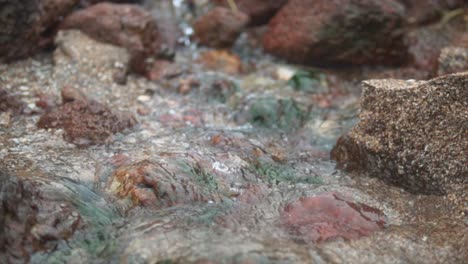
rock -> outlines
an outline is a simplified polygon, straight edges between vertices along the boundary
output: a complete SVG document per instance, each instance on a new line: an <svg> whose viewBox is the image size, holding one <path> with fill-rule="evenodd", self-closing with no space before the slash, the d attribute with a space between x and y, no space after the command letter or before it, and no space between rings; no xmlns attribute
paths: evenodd
<svg viewBox="0 0 468 264"><path fill-rule="evenodd" d="M14 114L18 114L22 113L26 105L17 98L11 95L5 90L0 88L0 113L3 112L10 112Z"/></svg>
<svg viewBox="0 0 468 264"><path fill-rule="evenodd" d="M65 240L71 237L77 229L81 227L81 217L70 203L58 199L46 191L41 190L43 183L37 180L25 179L14 176L0 169L0 259L6 263L28 263L32 254L39 251L53 250L61 240Z"/></svg>
<svg viewBox="0 0 468 264"><path fill-rule="evenodd" d="M281 217L283 224L288 231L298 239L308 242L322 242L340 238L348 240L355 239L368 235L383 228L386 223L386 219L381 211L364 204L346 200L340 193L325 193L312 197L304 197L293 203L289 204L285 207Z"/></svg>
<svg viewBox="0 0 468 264"><path fill-rule="evenodd" d="M194 30L194 39L199 43L206 46L216 48L230 48L234 43L248 22L248 17L246 14L239 12L234 12L226 8L218 7L213 9L196 21L193 26Z"/></svg>
<svg viewBox="0 0 468 264"><path fill-rule="evenodd" d="M434 25L425 27L417 28L408 32L404 38L405 45L406 45L410 56L411 64L415 67L423 70L433 75L437 72L438 60L441 49L447 46L453 45L453 43L457 41L458 36L458 32L449 26L441 27Z"/></svg>
<svg viewBox="0 0 468 264"><path fill-rule="evenodd" d="M58 69L74 68L79 72L87 76L91 76L102 80L107 79L110 83L115 74L122 74L124 79L127 77L128 65L130 55L126 49L116 46L96 41L78 30L60 30L55 39L56 48L53 54L54 65ZM63 71L56 70L57 74ZM67 70L66 74L70 74Z"/></svg>
<svg viewBox="0 0 468 264"><path fill-rule="evenodd" d="M212 50L206 51L201 53L198 62L202 64L207 70L221 71L228 74L239 74L242 70L242 62L240 58L236 55L228 51L222 50Z"/></svg>
<svg viewBox="0 0 468 264"><path fill-rule="evenodd" d="M265 35L263 43L266 51L295 63L316 64L402 64L406 56L401 40L405 11L402 5L392 0L379 1L373 0L344 0L340 1L290 0L275 16L269 23L269 29Z"/></svg>
<svg viewBox="0 0 468 264"><path fill-rule="evenodd" d="M454 47L447 47L442 49L438 61L438 75L444 75L459 72L468 71L468 48Z"/></svg>
<svg viewBox="0 0 468 264"><path fill-rule="evenodd" d="M116 169L112 175L107 186L108 191L115 194L119 199L131 198L134 206L140 206L158 208L164 208L177 205L219 200L216 197L204 191L203 187L198 185L188 177L183 176L187 171L182 171L177 166L155 163L148 160L145 160L128 165L122 166Z"/></svg>
<svg viewBox="0 0 468 264"><path fill-rule="evenodd" d="M129 65L131 71L142 74L146 74L148 65L151 64L151 59L164 58L173 56L177 39L176 32L169 32L166 28L166 23L156 21L151 14L140 7L136 5L104 3L99 3L83 10L78 11L65 18L61 25L61 29L78 29L85 33L96 40L126 48L131 55Z"/></svg>
<svg viewBox="0 0 468 264"><path fill-rule="evenodd" d="M43 115L36 125L40 128L64 128L64 139L80 147L85 147L90 145L106 143L113 134L124 131L124 129L133 127L136 123L135 118L131 116L117 115L112 112L109 108L93 100L89 100L79 93L67 87L62 90L62 98L63 104L57 108Z"/></svg>
<svg viewBox="0 0 468 264"><path fill-rule="evenodd" d="M234 2L239 10L249 16L250 20L249 24L252 26L260 25L268 22L271 17L288 1L286 0L258 0L254 1L248 0L235 0ZM219 6L229 7L228 1L224 0L213 0L214 3Z"/></svg>
<svg viewBox="0 0 468 264"><path fill-rule="evenodd" d="M54 29L55 24L65 15L72 11L74 7L78 4L79 0L27 0L23 1L7 0L0 0L0 23L2 26L0 29L0 61L9 61L31 55L52 44Z"/></svg>
<svg viewBox="0 0 468 264"><path fill-rule="evenodd" d="M171 79L176 77L182 74L184 71L181 67L181 66L177 64L167 60L156 60L148 69L147 75L146 77L150 80L156 80Z"/></svg>
<svg viewBox="0 0 468 264"><path fill-rule="evenodd" d="M103 2L123 3L139 4L140 3L144 1L142 0L81 0L80 2L80 6L82 7L86 7Z"/></svg>
<svg viewBox="0 0 468 264"><path fill-rule="evenodd" d="M405 188L410 191L417 193L441 195L467 189L468 180L467 176L468 152L468 137L466 125L468 121L467 109L468 95L468 72L444 76L425 82L407 81L390 79L384 80L371 80L363 83L364 88L361 100L360 122L348 133L340 138L331 152L332 158L337 161L338 167L352 171L367 172L371 175Z"/></svg>
<svg viewBox="0 0 468 264"><path fill-rule="evenodd" d="M455 9L463 6L463 0L397 0L405 6L408 11L407 13L406 20L409 24L426 24L439 18L442 13L447 10Z"/></svg>

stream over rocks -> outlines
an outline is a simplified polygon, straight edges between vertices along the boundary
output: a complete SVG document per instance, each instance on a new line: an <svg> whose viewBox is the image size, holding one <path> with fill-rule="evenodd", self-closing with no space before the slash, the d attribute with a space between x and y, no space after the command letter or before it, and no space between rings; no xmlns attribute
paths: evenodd
<svg viewBox="0 0 468 264"><path fill-rule="evenodd" d="M0 53L9 63L0 63L0 263L464 263L468 255L468 235L466 183L466 159L467 77L463 62L465 46L461 40L466 24L466 11L458 5L440 5L447 14L440 17L410 12L418 18L409 25L404 13L418 1L386 1L384 7L377 7L374 1L257 1L233 1L236 6L220 1L115 1L96 5L97 1L79 1L50 26L45 35L28 30L28 15L39 16L37 4L22 12L16 2L1 0L15 14L21 14L16 34L0 32L0 47L12 47ZM400 67L381 66L386 57L407 56L408 47L400 46L403 35L419 27L421 19L435 28L448 27L460 38L448 39L444 51L430 50L431 61L441 63L427 68L405 57ZM215 49L196 38L191 25L220 5L230 18L249 16L234 28L225 44L223 35L211 34L208 40L230 49ZM316 38L294 43L294 52L272 46L288 43L286 36L309 36L310 27L326 28L333 17L349 29L360 29L329 45L344 52L330 52L325 43ZM357 66L315 67L291 64L271 54L295 61L315 62L309 58L325 58L330 61L351 63ZM367 20L386 30L376 35L366 35L362 26ZM42 44L13 47L22 41L47 37L47 50ZM315 18L306 14L309 7L329 9ZM9 21L8 30L14 28L12 17L0 11L0 21ZM297 25L284 36L284 26L297 21ZM306 54L298 52L315 44L321 44ZM392 43L387 42L386 32L393 32ZM355 40L361 33L365 35L365 43ZM215 23L224 22L217 13ZM13 36L14 42L1 42ZM205 16L208 29L213 27Z"/></svg>

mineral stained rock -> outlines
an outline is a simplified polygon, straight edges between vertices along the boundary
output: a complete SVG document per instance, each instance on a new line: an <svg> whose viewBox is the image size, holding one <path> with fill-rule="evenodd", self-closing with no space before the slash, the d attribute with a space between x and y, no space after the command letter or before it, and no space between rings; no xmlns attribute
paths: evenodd
<svg viewBox="0 0 468 264"><path fill-rule="evenodd" d="M465 193L468 186L468 119L468 71L459 74L448 75L425 82L407 81L390 79L365 81L361 101L360 121L350 132L339 139L331 153L332 158L337 161L338 166L347 170L363 172L367 172L372 176L378 177L390 183L401 186L410 191L417 193L442 195L449 193Z"/></svg>
<svg viewBox="0 0 468 264"><path fill-rule="evenodd" d="M41 251L50 250L56 247L59 241L70 238L78 228L82 225L80 215L70 203L59 200L51 193L46 191L42 191L43 184L39 181L19 178L5 171L0 168L0 262L5 263L28 263L31 255L36 252Z"/></svg>
<svg viewBox="0 0 468 264"><path fill-rule="evenodd" d="M401 4L392 0L379 1L371 0L345 0L339 1L317 0L290 0L273 18L269 24L269 29L265 35L263 43L266 51L292 62L310 64L370 64L374 63L397 64L403 63L406 57L405 50L402 46L401 33L404 22L405 10Z"/></svg>
<svg viewBox="0 0 468 264"><path fill-rule="evenodd" d="M30 55L42 49L52 43L52 37L48 34L54 32L53 28L58 21L73 10L74 6L78 4L79 0L26 0L22 1L10 0L0 0L0 61L9 61Z"/></svg>
<svg viewBox="0 0 468 264"><path fill-rule="evenodd" d="M229 9L220 7L216 7L203 16L198 19L193 25L195 33L195 40L203 45L215 48L228 48L232 46L248 22L248 17L246 14L239 12L234 12Z"/></svg>
<svg viewBox="0 0 468 264"><path fill-rule="evenodd" d="M166 164L160 164L152 162L148 160L144 160L131 164L118 167L112 175L109 181L107 189L110 193L114 193L119 198L124 199L128 197L132 200L134 206L140 206L156 208L164 208L177 205L220 200L214 195L204 192L203 186L198 185L188 177L184 177L185 172L181 171L179 167ZM194 174L201 176L203 174L198 174L193 170Z"/></svg>
<svg viewBox="0 0 468 264"><path fill-rule="evenodd" d="M104 144L114 134L122 131L135 125L136 121L134 117L122 116L115 114L107 107L93 100L89 100L83 95L66 86L62 91L62 97L63 105L43 115L40 119L37 125L40 128L63 128L65 132L64 139L80 147L84 147L96 144Z"/></svg>
<svg viewBox="0 0 468 264"><path fill-rule="evenodd" d="M235 2L239 10L240 11L246 14L250 17L250 25L260 25L268 22L268 21L288 0L258 0L254 1L250 0L236 0ZM224 0L214 0L215 4L220 6L229 7L228 1Z"/></svg>
<svg viewBox="0 0 468 264"><path fill-rule="evenodd" d="M340 193L325 193L314 197L303 197L299 200L286 206L282 216L283 223L286 229L292 234L301 238L302 240L310 242L322 242L339 238L343 238L349 240L368 235L383 228L386 223L385 217L381 211L364 204L346 200Z"/></svg>

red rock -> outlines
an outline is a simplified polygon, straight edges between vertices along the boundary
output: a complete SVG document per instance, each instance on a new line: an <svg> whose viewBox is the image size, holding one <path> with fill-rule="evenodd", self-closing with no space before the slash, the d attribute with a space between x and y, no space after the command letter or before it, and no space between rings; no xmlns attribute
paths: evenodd
<svg viewBox="0 0 468 264"><path fill-rule="evenodd" d="M65 15L71 12L76 5L78 4L79 0L24 0L20 1L14 0L0 0L1 11L0 16L0 53L0 61L9 61L25 57L33 54L52 44L55 24Z"/></svg>
<svg viewBox="0 0 468 264"><path fill-rule="evenodd" d="M208 70L215 70L224 72L230 74L239 74L242 69L242 63L239 57L234 54L224 50L213 50L209 51L202 52L198 61L200 63Z"/></svg>
<svg viewBox="0 0 468 264"><path fill-rule="evenodd" d="M80 147L83 147L96 144L104 144L114 134L122 131L135 125L136 121L134 117L122 116L114 114L109 108L95 101L81 98L77 100L71 99L63 96L69 92L62 93L63 103L64 104L43 115L38 122L37 126L40 128L63 128L65 132L64 139Z"/></svg>
<svg viewBox="0 0 468 264"><path fill-rule="evenodd" d="M168 21L155 20L152 15L141 7L134 5L105 3L101 3L76 12L65 18L61 25L61 29L78 29L95 39L104 42L123 47L129 50L131 57L129 64L130 70L137 73L143 74L147 74L147 61L153 59L164 58L172 56L176 45L178 32L174 32Z"/></svg>
<svg viewBox="0 0 468 264"><path fill-rule="evenodd" d="M401 39L402 25L404 21L405 10L402 5L392 0L378 1L374 0L290 0L275 16L269 23L269 29L264 38L264 47L266 51L293 62L311 64L401 64L406 57Z"/></svg>
<svg viewBox="0 0 468 264"><path fill-rule="evenodd" d="M256 1L248 0L235 0L236 5L239 10L240 11L246 14L250 17L250 25L260 25L268 22L271 17L289 0L254 0ZM220 6L229 7L227 0L212 0L215 4Z"/></svg>
<svg viewBox="0 0 468 264"><path fill-rule="evenodd" d="M356 203L345 199L338 193L326 193L311 197L304 197L295 202L290 204L285 207L281 217L285 227L292 235L300 237L300 239L310 242L322 242L340 238L348 240L355 239L368 235L383 228L386 223L385 217L381 211L361 203Z"/></svg>
<svg viewBox="0 0 468 264"><path fill-rule="evenodd" d="M216 48L228 48L232 46L248 22L248 17L246 14L239 12L234 12L229 9L221 7L218 7L213 9L196 21L193 26L194 30L194 39L199 43L206 46Z"/></svg>

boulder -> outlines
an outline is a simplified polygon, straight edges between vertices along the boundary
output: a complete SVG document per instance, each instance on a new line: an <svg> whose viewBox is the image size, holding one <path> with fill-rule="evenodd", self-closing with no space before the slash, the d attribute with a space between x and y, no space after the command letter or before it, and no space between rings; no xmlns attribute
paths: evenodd
<svg viewBox="0 0 468 264"><path fill-rule="evenodd" d="M195 34L194 37L197 42L208 47L219 48L228 48L232 46L248 22L248 17L246 14L239 12L234 12L226 8L218 7L213 9L203 16L198 19L193 25Z"/></svg>
<svg viewBox="0 0 468 264"><path fill-rule="evenodd" d="M248 15L250 19L250 25L254 26L255 25L259 25L267 23L272 16L288 1L286 0L258 0L254 1L248 0L235 0L236 5L239 10L240 11ZM224 0L212 0L216 5L225 7L229 7L228 1Z"/></svg>
<svg viewBox="0 0 468 264"><path fill-rule="evenodd" d="M140 6L128 4L100 3L76 12L65 18L61 25L61 29L76 29L80 30L89 36L99 41L126 48L131 55L130 64L131 71L142 74L146 74L148 70L148 60L158 58L165 58L173 56L178 36L178 32L172 32L169 27L167 21L157 21L152 15Z"/></svg>
<svg viewBox="0 0 468 264"><path fill-rule="evenodd" d="M266 51L293 62L308 64L373 64L377 63L390 64L402 64L406 56L401 39L405 13L405 8L399 3L392 0L377 1L373 0L290 0L273 18L269 24L269 29L265 35L263 43Z"/></svg>
<svg viewBox="0 0 468 264"><path fill-rule="evenodd" d="M64 16L71 12L76 5L78 4L79 0L26 0L22 1L10 0L0 0L0 37L0 61L9 61L31 55L52 44L54 29L57 22Z"/></svg>
<svg viewBox="0 0 468 264"><path fill-rule="evenodd" d="M371 175L382 179L392 184L398 185L414 193L433 194L439 195L466 190L468 186L468 140L468 104L468 72L452 74L427 81L407 81L391 79L364 81L361 103L360 121L350 132L339 138L331 153L332 159L336 160L338 167L350 171L367 172Z"/></svg>

